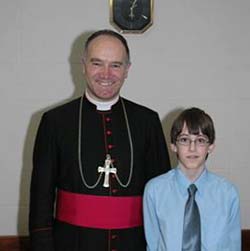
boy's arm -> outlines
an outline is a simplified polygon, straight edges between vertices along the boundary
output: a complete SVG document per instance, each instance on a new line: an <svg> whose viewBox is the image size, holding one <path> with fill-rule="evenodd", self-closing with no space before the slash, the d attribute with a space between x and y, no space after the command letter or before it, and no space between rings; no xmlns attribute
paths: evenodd
<svg viewBox="0 0 250 251"><path fill-rule="evenodd" d="M160 232L160 228L157 216L157 213L155 209L155 198L152 193L152 188L151 190L147 184L144 191L143 200L143 209L144 225L144 229L146 238L147 246L147 251L156 251L159 244Z"/></svg>
<svg viewBox="0 0 250 251"><path fill-rule="evenodd" d="M232 251L241 251L241 232L240 213L240 202L239 195L236 189L233 187L232 189L231 204L229 220L229 228L228 226L230 244L229 246L229 250Z"/></svg>

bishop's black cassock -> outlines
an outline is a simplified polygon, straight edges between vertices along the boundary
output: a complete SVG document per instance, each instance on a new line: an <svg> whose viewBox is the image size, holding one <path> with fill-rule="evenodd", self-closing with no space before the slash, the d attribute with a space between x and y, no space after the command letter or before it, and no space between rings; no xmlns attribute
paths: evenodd
<svg viewBox="0 0 250 251"><path fill-rule="evenodd" d="M142 196L145 183L151 178L169 170L170 166L168 153L160 121L157 113L147 108L124 99L133 146L133 155L131 152L128 131L122 106L121 98L109 111L98 111L95 106L84 97L82 109L81 148L82 175L89 186L94 186L99 176L98 167L103 166L106 155L110 154L113 165L117 170L117 175L124 186L129 180L131 157L133 157L133 170L131 181L126 188L120 185L115 174L110 174L109 187L103 187L104 173L95 188L87 188L82 181L78 158L79 114L80 98L46 112L43 116L39 127L34 147L32 181L31 186L29 223L32 251L146 251L146 246L142 223Z"/></svg>

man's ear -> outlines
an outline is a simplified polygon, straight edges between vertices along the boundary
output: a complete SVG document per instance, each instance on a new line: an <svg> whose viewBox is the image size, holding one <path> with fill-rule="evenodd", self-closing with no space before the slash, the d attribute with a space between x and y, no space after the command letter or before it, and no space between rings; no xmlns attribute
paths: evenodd
<svg viewBox="0 0 250 251"><path fill-rule="evenodd" d="M84 55L81 59L82 71L84 75L85 73L86 62L85 64L86 57Z"/></svg>
<svg viewBox="0 0 250 251"><path fill-rule="evenodd" d="M177 148L176 145L171 143L170 146L171 150L176 153L177 152Z"/></svg>
<svg viewBox="0 0 250 251"><path fill-rule="evenodd" d="M131 66L131 63L129 62L126 67L125 78L125 80L128 76L128 73Z"/></svg>

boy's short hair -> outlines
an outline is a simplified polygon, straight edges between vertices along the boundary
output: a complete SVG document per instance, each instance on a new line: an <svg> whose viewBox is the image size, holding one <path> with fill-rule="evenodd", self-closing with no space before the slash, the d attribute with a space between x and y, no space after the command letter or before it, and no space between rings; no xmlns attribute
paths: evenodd
<svg viewBox="0 0 250 251"><path fill-rule="evenodd" d="M182 130L185 123L190 134L198 135L201 133L200 132L208 137L210 145L211 144L213 144L215 139L215 131L213 121L211 117L201 109L194 107L193 107L183 111L175 120L172 126L171 131L171 142L172 144L176 144L177 139L180 134Z"/></svg>

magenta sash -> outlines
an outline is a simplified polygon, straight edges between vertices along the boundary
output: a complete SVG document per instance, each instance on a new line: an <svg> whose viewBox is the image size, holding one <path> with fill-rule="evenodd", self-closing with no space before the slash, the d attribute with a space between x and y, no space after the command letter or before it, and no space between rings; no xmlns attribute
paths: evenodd
<svg viewBox="0 0 250 251"><path fill-rule="evenodd" d="M57 196L57 202L56 219L77 226L87 227L91 228L108 229L117 229L130 228L135 227L142 226L143 222L142 217L142 196L129 196L131 197L123 196L101 196L81 194L73 193L61 190L59 190Z"/></svg>

